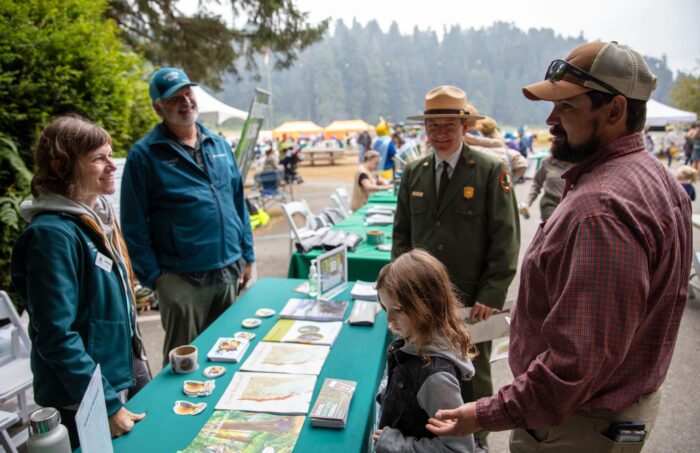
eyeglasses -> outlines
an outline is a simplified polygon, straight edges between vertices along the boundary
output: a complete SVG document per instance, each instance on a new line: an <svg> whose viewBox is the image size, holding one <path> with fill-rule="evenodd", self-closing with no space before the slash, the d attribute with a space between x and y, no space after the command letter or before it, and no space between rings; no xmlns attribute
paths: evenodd
<svg viewBox="0 0 700 453"><path fill-rule="evenodd" d="M569 73L580 79L594 82L612 93L612 94L624 96L621 92L610 85L593 76L589 73L579 68L574 65L563 60L558 59L551 62L545 75L545 79L554 82L563 80L565 74Z"/></svg>

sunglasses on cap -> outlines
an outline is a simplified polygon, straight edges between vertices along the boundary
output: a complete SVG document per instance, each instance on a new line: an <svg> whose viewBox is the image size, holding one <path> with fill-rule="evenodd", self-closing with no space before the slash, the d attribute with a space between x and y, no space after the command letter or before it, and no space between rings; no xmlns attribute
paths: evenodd
<svg viewBox="0 0 700 453"><path fill-rule="evenodd" d="M565 74L569 73L580 79L590 81L595 83L609 91L613 94L624 96L621 92L587 72L564 60L557 59L551 62L545 76L545 80L556 82L563 80Z"/></svg>

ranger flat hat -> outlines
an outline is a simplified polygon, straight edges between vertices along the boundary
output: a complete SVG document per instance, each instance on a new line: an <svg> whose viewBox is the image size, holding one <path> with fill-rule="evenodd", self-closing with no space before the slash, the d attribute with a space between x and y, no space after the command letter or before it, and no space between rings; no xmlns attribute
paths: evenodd
<svg viewBox="0 0 700 453"><path fill-rule="evenodd" d="M485 118L485 117L476 115L473 110L467 103L467 95L463 90L455 86L443 85L432 89L426 94L424 104L424 111L422 115L407 116L407 120L423 120L431 118L457 118L464 119L470 122Z"/></svg>

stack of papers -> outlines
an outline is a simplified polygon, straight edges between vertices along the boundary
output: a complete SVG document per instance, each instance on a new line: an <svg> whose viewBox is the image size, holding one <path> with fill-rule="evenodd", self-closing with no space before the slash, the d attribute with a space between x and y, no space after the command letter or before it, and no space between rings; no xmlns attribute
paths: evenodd
<svg viewBox="0 0 700 453"><path fill-rule="evenodd" d="M357 300L372 301L378 301L378 296L377 291L375 288L376 282L366 282L357 280L351 291L351 295L353 299Z"/></svg>
<svg viewBox="0 0 700 453"><path fill-rule="evenodd" d="M353 325L373 325L377 314L381 309L380 305L376 302L362 301L354 301L354 305L347 322Z"/></svg>
<svg viewBox="0 0 700 453"><path fill-rule="evenodd" d="M349 408L357 383L353 381L328 378L324 380L322 387L310 414L312 426L338 428L344 428L346 425Z"/></svg>

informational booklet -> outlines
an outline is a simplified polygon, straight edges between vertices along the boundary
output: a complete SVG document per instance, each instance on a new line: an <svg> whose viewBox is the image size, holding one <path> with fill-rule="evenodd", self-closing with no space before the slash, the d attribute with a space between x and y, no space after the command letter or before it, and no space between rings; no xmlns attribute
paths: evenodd
<svg viewBox="0 0 700 453"><path fill-rule="evenodd" d="M365 216L375 215L376 214L389 215L393 215L396 210L396 206L389 204L385 205L375 205L371 207L365 212Z"/></svg>
<svg viewBox="0 0 700 453"><path fill-rule="evenodd" d="M318 322L302 320L279 319L262 341L273 342L315 344L332 346L340 331L343 323L341 321L329 322Z"/></svg>
<svg viewBox="0 0 700 453"><path fill-rule="evenodd" d="M357 280L351 290L351 295L354 300L374 301L374 302L378 301L378 294L376 288L375 289L376 282L366 282Z"/></svg>
<svg viewBox="0 0 700 453"><path fill-rule="evenodd" d="M317 377L311 375L247 372L236 372L233 378L215 407L216 410L238 410L284 414L306 414L308 411Z"/></svg>
<svg viewBox="0 0 700 453"><path fill-rule="evenodd" d="M353 305L353 308L347 322L353 325L373 325L375 321L376 315L381 309L379 303L366 301L356 300Z"/></svg>
<svg viewBox="0 0 700 453"><path fill-rule="evenodd" d="M348 301L324 301L311 299L291 298L280 312L280 318L285 319L290 319L319 321L323 322L328 321L342 321L348 306Z"/></svg>
<svg viewBox="0 0 700 453"><path fill-rule="evenodd" d="M207 355L210 360L216 362L239 362L245 353L249 346L249 340L238 337L220 337Z"/></svg>
<svg viewBox="0 0 700 453"><path fill-rule="evenodd" d="M365 225L370 226L375 226L392 225L394 222L394 215L378 214L373 214L365 218Z"/></svg>
<svg viewBox="0 0 700 453"><path fill-rule="evenodd" d="M217 452L228 453L292 452L294 448L305 420L305 415L276 415L265 413L261 413L225 410L216 410L190 445L179 453Z"/></svg>
<svg viewBox="0 0 700 453"><path fill-rule="evenodd" d="M326 378L323 383L322 387L311 411L310 416L312 426L339 428L345 428L349 411L350 405L357 383L354 381Z"/></svg>
<svg viewBox="0 0 700 453"><path fill-rule="evenodd" d="M319 345L308 345L267 342L263 341L257 345L246 361L242 365L240 369L244 371L318 375L328 355L330 347Z"/></svg>

